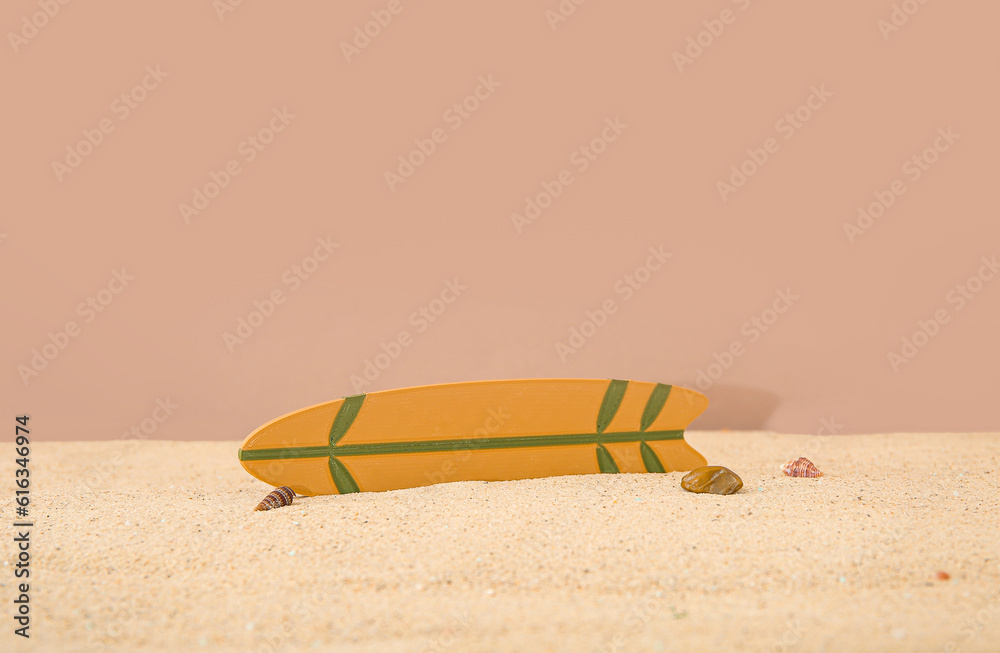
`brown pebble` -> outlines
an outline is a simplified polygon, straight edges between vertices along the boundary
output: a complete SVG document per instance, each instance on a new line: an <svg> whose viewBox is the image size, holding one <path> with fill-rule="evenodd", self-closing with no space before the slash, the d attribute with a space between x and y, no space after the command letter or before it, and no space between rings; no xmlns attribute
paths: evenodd
<svg viewBox="0 0 1000 653"><path fill-rule="evenodd" d="M726 495L738 492L743 486L742 481L737 474L727 468L719 466L706 466L695 469L684 476L681 481L682 488L691 492L719 494Z"/></svg>
<svg viewBox="0 0 1000 653"><path fill-rule="evenodd" d="M818 469L811 461L804 457L801 457L796 460L791 461L782 466L782 470L786 475L794 477L818 477L823 476L823 472Z"/></svg>
<svg viewBox="0 0 1000 653"><path fill-rule="evenodd" d="M940 581L946 581L951 579L950 575L946 572L942 571L938 571L935 575L936 579Z"/></svg>

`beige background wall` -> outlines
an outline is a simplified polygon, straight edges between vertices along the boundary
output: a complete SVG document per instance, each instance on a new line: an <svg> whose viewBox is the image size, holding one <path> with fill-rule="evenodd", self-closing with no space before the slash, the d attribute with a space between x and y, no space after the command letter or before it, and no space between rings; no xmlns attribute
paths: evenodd
<svg viewBox="0 0 1000 653"><path fill-rule="evenodd" d="M30 412L38 439L113 439L130 430L157 439L236 439L278 414L343 395L420 384L508 377L611 377L668 382L703 389L713 402L695 428L764 428L805 433L998 429L1000 276L982 261L998 261L998 4L990 2L649 2L444 2L160 3L15 1L0 9L3 138L0 261L4 305L2 393L5 415Z"/></svg>

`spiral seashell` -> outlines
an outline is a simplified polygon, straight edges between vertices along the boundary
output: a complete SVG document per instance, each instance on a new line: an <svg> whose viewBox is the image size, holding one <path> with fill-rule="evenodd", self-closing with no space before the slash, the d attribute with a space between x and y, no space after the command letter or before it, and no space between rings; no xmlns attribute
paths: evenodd
<svg viewBox="0 0 1000 653"><path fill-rule="evenodd" d="M785 475L796 477L818 477L823 475L823 472L818 469L811 461L804 457L801 457L796 460L788 462L781 468Z"/></svg>
<svg viewBox="0 0 1000 653"><path fill-rule="evenodd" d="M288 486L280 486L265 496L265 497L255 509L255 511L264 511L285 506L292 504L295 494Z"/></svg>

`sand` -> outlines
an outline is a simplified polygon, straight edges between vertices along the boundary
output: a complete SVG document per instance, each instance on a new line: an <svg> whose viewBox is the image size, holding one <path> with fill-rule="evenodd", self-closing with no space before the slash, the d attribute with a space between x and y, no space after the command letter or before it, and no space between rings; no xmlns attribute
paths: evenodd
<svg viewBox="0 0 1000 653"><path fill-rule="evenodd" d="M269 489L243 471L236 460L237 442L45 442L32 445L31 641L13 635L15 535L7 525L0 576L5 613L0 648L6 651L596 651L1000 651L1000 501L998 497L1000 434L839 436L829 438L761 433L694 432L687 439L714 464L725 464L742 475L745 489L733 496L694 495L679 489L680 473L581 476L498 483L455 483L395 492L297 498L293 506L259 514L250 511ZM805 453L828 474L820 479L783 478L779 464ZM5 492L13 496L13 454L0 463ZM14 521L13 503L3 499L3 523Z"/></svg>

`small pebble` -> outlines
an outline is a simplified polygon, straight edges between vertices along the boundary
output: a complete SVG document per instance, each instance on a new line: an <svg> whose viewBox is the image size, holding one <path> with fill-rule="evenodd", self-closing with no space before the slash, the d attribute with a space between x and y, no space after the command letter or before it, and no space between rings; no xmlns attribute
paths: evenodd
<svg viewBox="0 0 1000 653"><path fill-rule="evenodd" d="M720 494L726 495L738 492L742 487L742 480L732 471L722 466L706 466L693 470L683 477L681 483L682 488L690 492Z"/></svg>
<svg viewBox="0 0 1000 653"><path fill-rule="evenodd" d="M935 578L940 581L947 581L951 579L950 574L943 571L939 571L935 574Z"/></svg>

